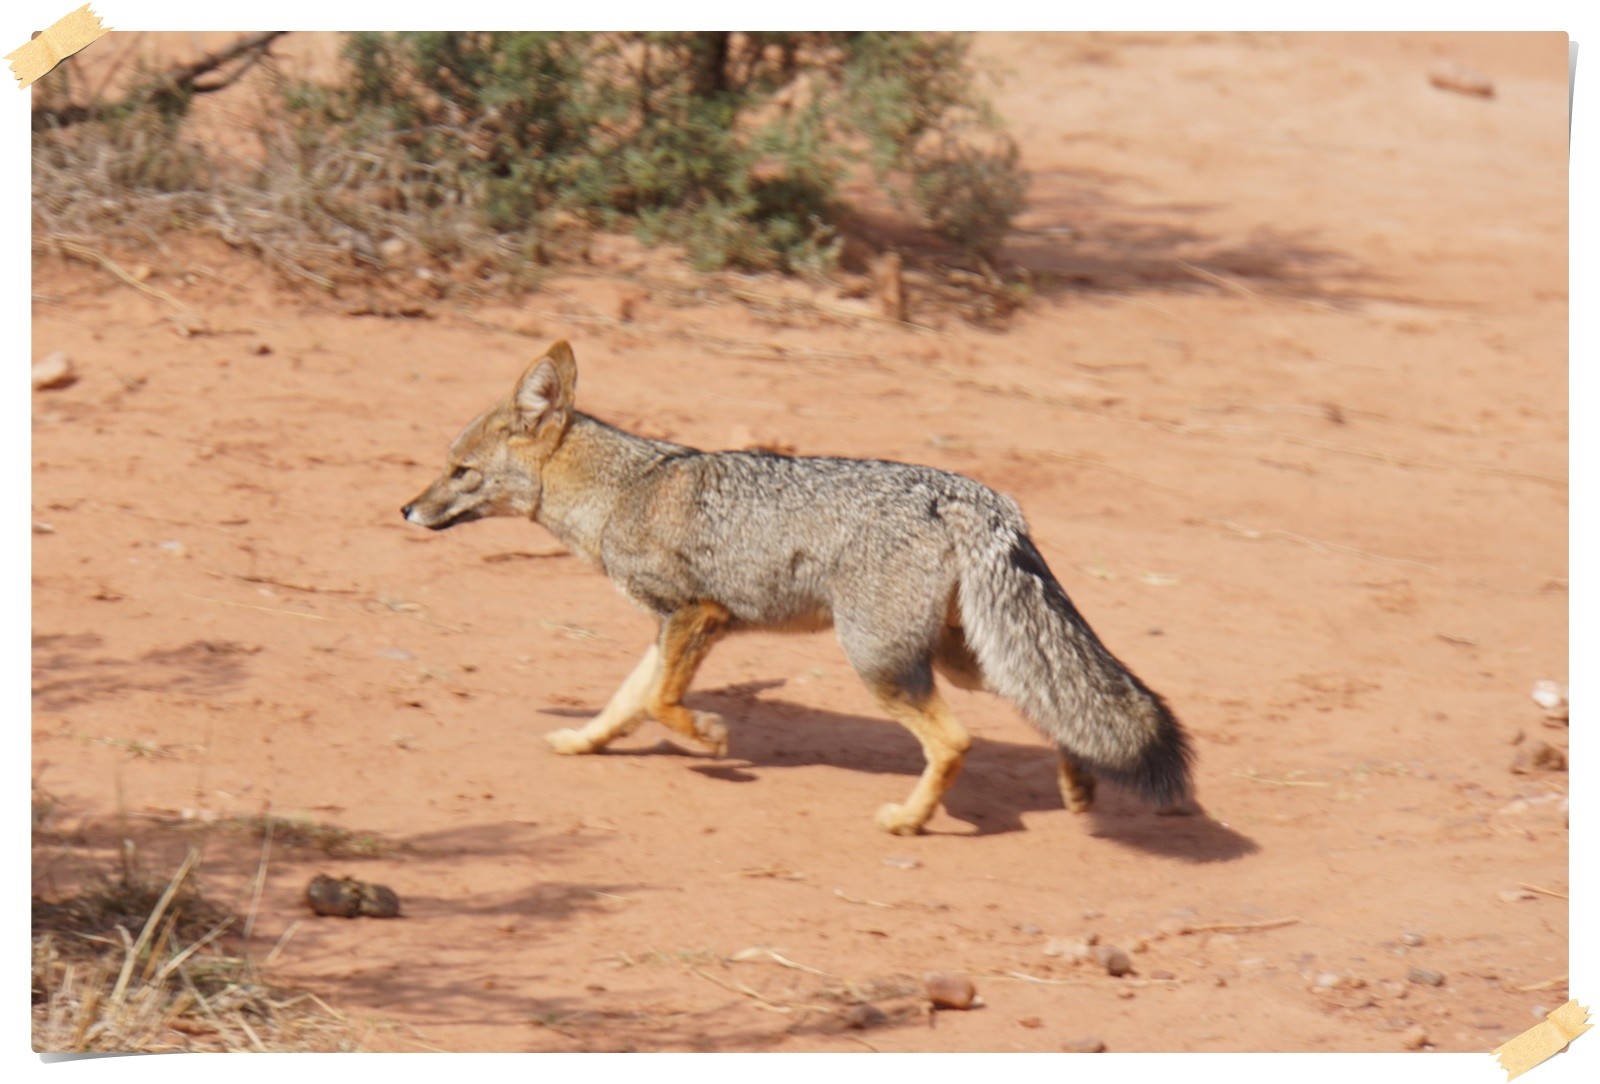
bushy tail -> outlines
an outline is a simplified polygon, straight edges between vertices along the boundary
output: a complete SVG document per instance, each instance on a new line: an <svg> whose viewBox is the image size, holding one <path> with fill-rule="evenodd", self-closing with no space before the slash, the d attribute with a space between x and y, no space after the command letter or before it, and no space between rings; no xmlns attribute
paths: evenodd
<svg viewBox="0 0 1600 1084"><path fill-rule="evenodd" d="M958 606L967 642L979 662L988 687L1011 700L1051 739L1101 777L1130 788L1161 806L1174 806L1190 798L1192 750L1187 736L1164 702L1107 650L1073 605L1024 530L1006 516L998 515L963 532Z"/></svg>

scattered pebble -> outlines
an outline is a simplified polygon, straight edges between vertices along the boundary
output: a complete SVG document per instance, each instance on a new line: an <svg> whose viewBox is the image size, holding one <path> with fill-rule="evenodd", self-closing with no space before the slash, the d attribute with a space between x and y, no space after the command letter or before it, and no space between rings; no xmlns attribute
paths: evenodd
<svg viewBox="0 0 1600 1084"><path fill-rule="evenodd" d="M1092 956L1111 976L1118 977L1128 974L1133 970L1129 954L1121 948L1110 945L1098 945L1093 947Z"/></svg>
<svg viewBox="0 0 1600 1084"><path fill-rule="evenodd" d="M1495 93L1493 83L1487 75L1453 62L1442 62L1431 69L1428 74L1430 84L1437 88L1465 95L1486 98L1493 98Z"/></svg>
<svg viewBox="0 0 1600 1084"><path fill-rule="evenodd" d="M897 854L883 857L881 861L885 865L895 868L908 870L918 868L921 864L920 860L910 855Z"/></svg>
<svg viewBox="0 0 1600 1084"><path fill-rule="evenodd" d="M1092 921L1103 916L1103 912L1092 908L1087 908L1082 913L1083 920L1088 921Z"/></svg>
<svg viewBox="0 0 1600 1084"><path fill-rule="evenodd" d="M1176 979L1176 975L1169 970L1161 969L1157 969L1149 972L1149 978L1157 980L1172 980Z"/></svg>
<svg viewBox="0 0 1600 1084"><path fill-rule="evenodd" d="M1026 936L1039 936L1044 931L1037 924L1024 922L1016 925L1015 927L1019 932Z"/></svg>
<svg viewBox="0 0 1600 1084"><path fill-rule="evenodd" d="M35 520L32 524L32 533L35 534L47 535L56 533L55 527L48 522Z"/></svg>
<svg viewBox="0 0 1600 1084"><path fill-rule="evenodd" d="M1502 889L1496 894L1502 902L1514 902L1537 899L1539 894L1522 888Z"/></svg>
<svg viewBox="0 0 1600 1084"><path fill-rule="evenodd" d="M1383 997L1396 1000L1405 999L1408 995L1408 988L1405 983L1395 980L1384 980L1379 985L1379 991Z"/></svg>
<svg viewBox="0 0 1600 1084"><path fill-rule="evenodd" d="M1094 931L1087 931L1079 937L1084 945L1094 946L1100 943L1100 935Z"/></svg>
<svg viewBox="0 0 1600 1084"><path fill-rule="evenodd" d="M400 900L396 893L387 886L364 882L348 877L337 879L325 874L318 874L309 883L305 892L305 900L314 913L327 916L350 917L364 916L382 918L398 917L400 913Z"/></svg>
<svg viewBox="0 0 1600 1084"><path fill-rule="evenodd" d="M1425 1030L1419 1025L1414 1025L1401 1034L1401 1043L1406 1050L1420 1050L1429 1043L1429 1038Z"/></svg>
<svg viewBox="0 0 1600 1084"><path fill-rule="evenodd" d="M1407 971L1407 978L1410 982L1423 985L1436 986L1443 985L1445 978L1442 973L1431 969L1415 967Z"/></svg>
<svg viewBox="0 0 1600 1084"><path fill-rule="evenodd" d="M1568 771L1568 757L1566 751L1542 739L1519 743L1517 752L1510 767L1510 771L1515 774L1529 774L1540 771L1563 772Z"/></svg>
<svg viewBox="0 0 1600 1084"><path fill-rule="evenodd" d="M1116 997L1123 1000L1133 1000L1136 996L1136 991L1132 988L1128 986L1122 986L1117 989L1116 993Z"/></svg>
<svg viewBox="0 0 1600 1084"><path fill-rule="evenodd" d="M863 1030L882 1025L888 1021L888 1016L884 1011L869 1003L860 1003L850 1007L844 1015L844 1022L847 1027L858 1030Z"/></svg>
<svg viewBox="0 0 1600 1084"><path fill-rule="evenodd" d="M1554 680L1542 679L1535 682L1531 694L1532 698L1539 706L1547 711L1553 711L1567 706L1567 693L1564 687Z"/></svg>
<svg viewBox="0 0 1600 1084"><path fill-rule="evenodd" d="M400 661L412 661L417 657L408 650L396 647L379 648L375 653L378 657Z"/></svg>
<svg viewBox="0 0 1600 1084"><path fill-rule="evenodd" d="M1036 1029L1042 1027L1043 1023L1042 1019L1037 1016L1029 1016L1019 1019L1017 1022L1019 1026L1030 1029Z"/></svg>
<svg viewBox="0 0 1600 1084"><path fill-rule="evenodd" d="M976 997L976 989L971 979L964 975L946 972L933 972L924 976L927 995L935 1009L967 1010L972 1006Z"/></svg>
<svg viewBox="0 0 1600 1084"><path fill-rule="evenodd" d="M1406 932L1401 935L1400 940L1402 944L1412 947L1419 947L1426 943L1424 936L1414 932Z"/></svg>
<svg viewBox="0 0 1600 1084"><path fill-rule="evenodd" d="M64 352L56 351L34 363L32 370L32 383L34 390L58 390L69 386L77 381L78 377L70 360Z"/></svg>
<svg viewBox="0 0 1600 1084"><path fill-rule="evenodd" d="M1088 945L1078 941L1059 938L1050 938L1046 943L1042 951L1044 955L1052 957L1063 957L1075 961L1081 961L1089 958L1091 950Z"/></svg>
<svg viewBox="0 0 1600 1084"><path fill-rule="evenodd" d="M1061 1052L1074 1053L1102 1053L1107 1051L1107 1047L1103 1040L1093 1035L1066 1041L1061 1044Z"/></svg>

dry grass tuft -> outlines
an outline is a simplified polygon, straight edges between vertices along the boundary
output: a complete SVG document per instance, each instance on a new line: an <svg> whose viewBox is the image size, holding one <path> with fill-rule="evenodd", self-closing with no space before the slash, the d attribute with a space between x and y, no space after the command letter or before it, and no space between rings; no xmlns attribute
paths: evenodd
<svg viewBox="0 0 1600 1084"><path fill-rule="evenodd" d="M311 994L274 989L251 959L230 955L223 947L239 918L203 897L193 879L199 853L193 850L165 886L141 879L127 869L64 900L33 900L32 933L33 1050L51 1053L221 1051L348 1051L359 1046L349 1024Z"/></svg>

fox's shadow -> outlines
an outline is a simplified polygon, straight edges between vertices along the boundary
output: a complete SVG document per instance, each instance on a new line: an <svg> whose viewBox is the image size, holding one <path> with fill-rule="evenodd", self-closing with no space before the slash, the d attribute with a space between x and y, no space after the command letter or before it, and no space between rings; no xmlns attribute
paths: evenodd
<svg viewBox="0 0 1600 1084"><path fill-rule="evenodd" d="M781 681L702 690L686 699L722 714L729 727L728 759L691 766L700 775L733 783L755 782L763 769L827 765L851 771L900 775L910 780L922 772L924 759L915 737L889 719L836 712L790 701L756 698L756 693ZM975 735L962 772L944 799L944 810L953 817L971 824L978 836L1023 830L1022 813L1062 810L1054 753L1042 739L1036 743L1008 742ZM1135 797L1102 783L1090 814L1093 835L1152 853L1197 862L1231 861L1260 850L1254 841L1203 813L1184 816L1159 815ZM652 738L646 746L622 743L607 750L607 755L631 756L686 755L672 743ZM574 712L551 708L549 714L570 715ZM885 793L884 800L899 800L900 793Z"/></svg>

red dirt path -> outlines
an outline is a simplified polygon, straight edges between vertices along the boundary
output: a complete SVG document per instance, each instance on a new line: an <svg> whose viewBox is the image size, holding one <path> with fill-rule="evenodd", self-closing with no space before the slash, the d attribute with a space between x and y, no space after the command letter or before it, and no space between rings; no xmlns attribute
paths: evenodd
<svg viewBox="0 0 1600 1084"><path fill-rule="evenodd" d="M65 890L132 833L157 871L199 835L159 826L181 813L300 816L404 845L386 858L331 860L304 846L275 848L253 933L258 956L300 921L271 972L372 1025L371 1048L470 1050L1052 1050L1091 1034L1115 1050L1490 1050L1566 999L1566 774L1511 774L1515 735L1565 745L1528 696L1535 679L1567 680L1566 40L1563 36L993 35L978 50L1010 75L997 95L1035 180L1010 256L1033 270L1037 296L1004 333L916 310L934 332L891 326L837 291L767 278L739 285L784 301L751 306L622 238L515 306L431 306L431 320L360 318L274 290L249 264L157 265L152 282L189 306L182 336L170 307L75 265L41 264L35 280L34 356L65 349L83 379L34 398L34 771L75 845L35 850L35 890ZM912 737L880 717L829 637L749 636L714 652L688 702L722 713L733 731L727 760L672 753L652 723L602 757L556 757L539 736L596 711L645 647L650 623L537 527L498 520L434 534L403 524L397 509L432 477L454 432L560 336L579 353L581 407L615 423L707 448L776 441L803 452L915 460L967 473L1019 499L1047 558L1103 639L1174 706L1195 735L1204 818L1161 818L1114 791L1086 818L1061 809L1045 744L1003 701L955 692L950 702L976 739L966 770L925 836L900 840L874 830L872 811L907 791L921 761ZM387 883L406 903L398 921L312 918L299 895L318 870ZM925 1018L897 988L934 968L972 975L983 1007ZM220 832L205 838L207 890L245 903L258 844ZM1124 978L1044 950L1088 931L1136 953ZM1490 100L1434 88L1426 73L1448 60L1490 76ZM882 1027L843 1028L852 983L891 1013ZM1406 981L1412 967L1442 973L1438 987Z"/></svg>

